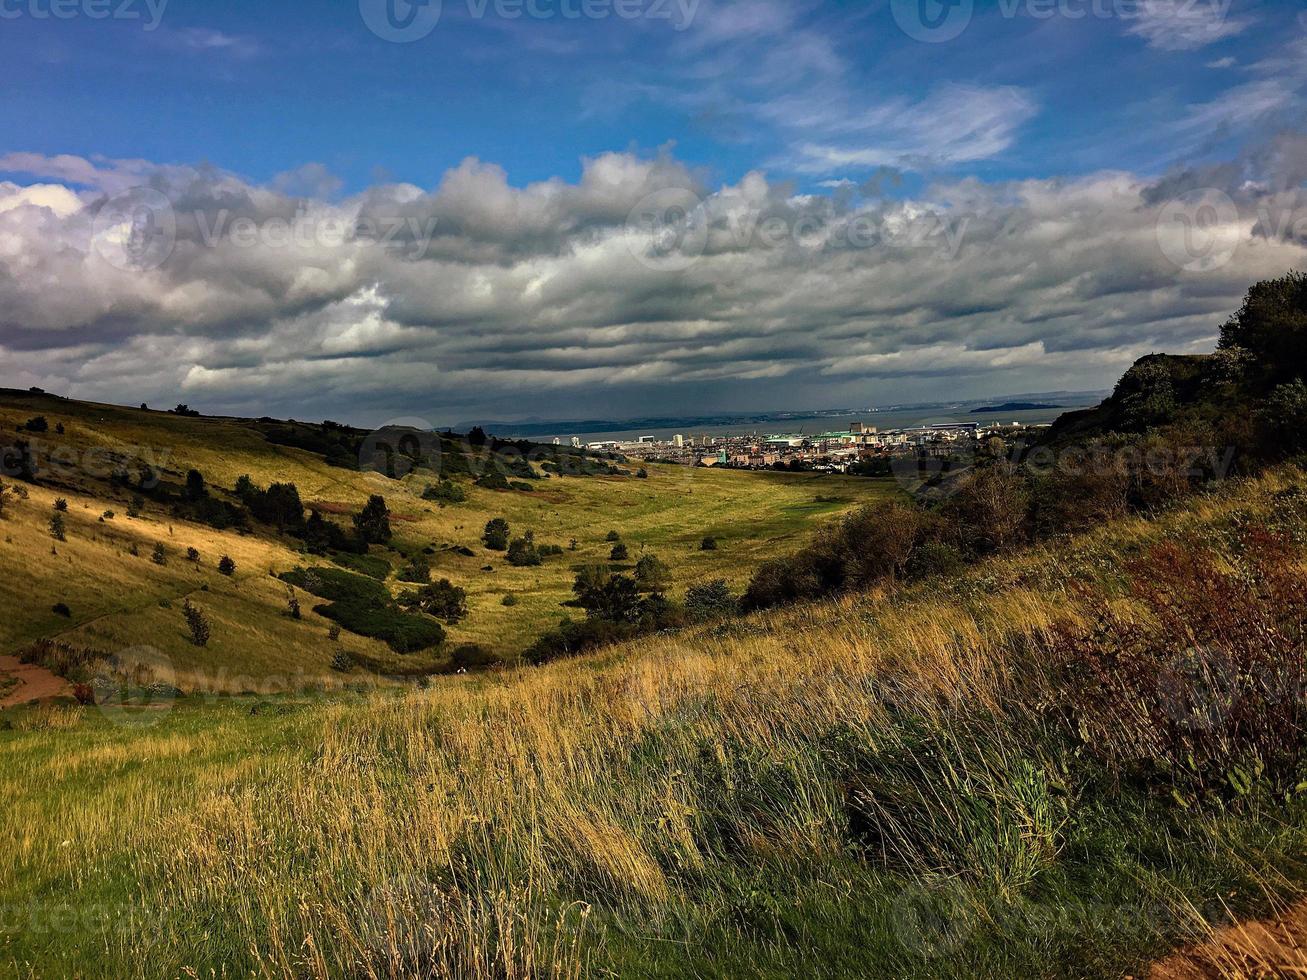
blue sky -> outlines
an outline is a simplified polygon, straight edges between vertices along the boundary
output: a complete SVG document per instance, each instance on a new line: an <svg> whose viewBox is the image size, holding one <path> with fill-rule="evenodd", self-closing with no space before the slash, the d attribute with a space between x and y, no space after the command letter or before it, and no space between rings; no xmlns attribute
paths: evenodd
<svg viewBox="0 0 1307 980"><path fill-rule="evenodd" d="M534 390L540 414L641 413L702 402L705 409L800 407L1107 384L1138 351L1202 346L1251 277L1297 262L1301 242L1291 235L1239 253L1202 277L1152 254L1116 268L1141 236L1131 214L1164 206L1166 195L1215 191L1231 199L1252 242L1265 195L1297 193L1307 74L1304 14L1287 0L980 0L923 1L925 13L969 17L958 37L930 42L913 37L918 2L816 3L629 0L636 17L566 17L582 0L537 0L539 15L510 18L499 0L446 0L430 33L407 44L380 39L365 22L383 0L330 3L103 0L124 16L90 17L86 0L64 0L66 17L47 16L51 0L2 0L0 42L7 97L0 101L0 179L9 190L11 235L91 222L107 198L137 183L217 209L234 195L254 209L346 210L423 195L444 251L422 257L431 279L494 293L493 308L426 295L412 268L313 253L284 263L286 279L249 290L247 260L221 265L222 246L187 262L185 220L180 253L127 283L79 266L67 300L37 297L37 272L0 251L14 291L0 337L12 373L103 398L125 386L120 369L144 349L173 351L174 365L138 387L230 408L254 408L273 377L283 398L324 400L320 362L298 361L276 339L286 331L328 342L341 406L373 419L422 400L433 410L514 414L511 393ZM748 268L710 247L692 268L599 277L623 290L603 306L564 287L592 275L586 252L643 193L683 186L721 213L747 197L764 213L819 208L827 221L866 210L879 222L964 213L983 239L985 261L963 248L939 266L873 253L766 255ZM550 377L493 368L504 351L536 348ZM211 291L233 301L222 317L178 305L180 295ZM428 363L438 382L374 373L386 359ZM1049 219L1050 210L1070 219L1093 212L1094 236ZM326 278L312 297L294 295L310 265ZM559 291L548 304L522 303L542 281ZM844 346L846 359L814 351L818 338ZM1066 349L1090 351L1078 366L1057 356ZM1086 287L1086 275L1133 286ZM1035 324L1054 321L1059 335L1039 335Z"/></svg>

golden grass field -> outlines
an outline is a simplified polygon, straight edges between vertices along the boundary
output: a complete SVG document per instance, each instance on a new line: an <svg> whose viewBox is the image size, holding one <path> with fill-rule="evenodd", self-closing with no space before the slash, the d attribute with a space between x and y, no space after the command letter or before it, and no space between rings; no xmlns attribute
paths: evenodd
<svg viewBox="0 0 1307 980"><path fill-rule="evenodd" d="M983 902L1023 903L1055 888L1072 829L1066 800L1003 789L1006 837L962 841L971 864L953 873L874 871L848 855L846 803L823 769L822 753L836 732L874 750L891 740L905 708L963 748L969 737L951 726L959 711L1001 717L1013 691L1034 683L1013 653L1056 623L1088 618L1078 585L1116 576L1124 559L1152 542L1203 536L1236 513L1260 513L1276 491L1303 484L1303 473L1285 470L1196 501L1158 520L1126 519L1084 537L979 565L957 582L843 599L645 639L572 661L481 676L441 678L426 689L337 698L178 704L120 721L89 708L25 713L0 738L0 909L38 927L0 930L0 971L17 977L394 977L1118 975L1157 938L1109 931L1165 903L1197 934L1203 916L1184 911L1209 881L1189 877L1169 830L1137 855L1123 843L1075 887L1103 891L1055 920L1006 927ZM1288 826L1254 858L1219 815L1193 818L1210 851L1238 853L1270 896L1294 893L1287 852L1300 853L1302 833ZM904 896L955 893L978 904L963 946L937 941L904 915ZM993 754L928 791L948 826L954 793L1011 777L1034 742L999 740Z"/></svg>
<svg viewBox="0 0 1307 980"><path fill-rule="evenodd" d="M47 416L51 432L37 436L43 456L68 459L60 486L33 487L27 500L12 500L0 528L0 563L24 573L0 577L0 607L21 612L0 619L0 653L12 653L39 637L55 637L111 652L148 645L172 661L183 689L249 687L259 678L320 676L327 685L352 680L328 669L336 647L327 640L329 622L310 611L314 600L300 592L304 620L288 618L286 586L269 575L328 560L298 553L294 539L224 532L174 519L149 504L139 519L126 516L127 493L86 477L112 451L154 462L176 481L196 467L211 485L230 489L242 474L259 483L294 482L303 500L344 522L374 493L387 497L397 548L407 553L432 544L433 578L445 577L468 591L469 618L449 630L448 645L474 641L513 655L571 611L566 606L577 565L608 560L607 531L618 529L631 552L628 568L645 553L655 553L671 567L669 594L679 597L690 584L720 577L740 588L761 560L793 549L822 519L894 492L893 483L820 475L755 473L650 465L648 480L625 477L549 478L532 493L481 490L462 479L469 501L443 507L419 497L434 475L418 471L401 481L329 466L313 453L268 444L258 432L236 420L206 419L41 398L0 396L0 430L9 432L37 413ZM534 568L515 568L479 542L485 522L500 515L509 521L515 536L532 528L539 543L579 546ZM380 642L343 632L339 647L396 670L440 663L442 651L399 657ZM179 609L187 596L214 620L213 638L204 650L191 645ZM52 543L47 523L56 497L68 499L67 542ZM214 569L222 553L237 561L237 575L228 580ZM170 558L163 567L149 560L155 542L163 542ZM199 568L183 560L186 547L202 553ZM704 535L717 536L718 551L699 550ZM69 620L50 612L61 601L73 612ZM476 556L460 556L449 545L471 547ZM517 604L505 607L502 599L511 592ZM99 521L104 510L114 510L113 520Z"/></svg>

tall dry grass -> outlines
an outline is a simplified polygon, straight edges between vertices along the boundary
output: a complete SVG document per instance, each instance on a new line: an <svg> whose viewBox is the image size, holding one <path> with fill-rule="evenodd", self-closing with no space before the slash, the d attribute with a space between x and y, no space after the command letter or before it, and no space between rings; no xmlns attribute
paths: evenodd
<svg viewBox="0 0 1307 980"><path fill-rule="evenodd" d="M0 799L12 816L0 830L0 850L14 859L0 874L0 895L34 879L69 897L128 881L131 906L146 911L96 935L106 974L147 977L209 970L274 977L572 977L598 971L630 937L693 945L695 925L726 909L732 877L766 865L799 879L848 861L922 882L957 880L1018 897L1047 875L1063 853L1074 795L1060 781L1066 761L1057 755L1056 677L1040 662L1052 635L1092 624L1098 595L1124 573L1118 556L1261 507L1301 475L1277 474L1159 521L1125 521L1083 539L985 565L962 581L887 595L858 596L649 639L592 657L538 669L447 681L425 690L294 708L282 718L250 720L230 708L215 721L184 716L134 735L88 731L46 753L29 742L0 743Z"/></svg>

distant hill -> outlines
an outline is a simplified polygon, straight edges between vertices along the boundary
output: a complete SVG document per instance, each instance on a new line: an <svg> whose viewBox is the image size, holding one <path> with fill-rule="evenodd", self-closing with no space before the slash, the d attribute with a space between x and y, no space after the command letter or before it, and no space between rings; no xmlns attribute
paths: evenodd
<svg viewBox="0 0 1307 980"><path fill-rule="evenodd" d="M1060 405L1030 402L1008 402L997 405L980 407L971 410L970 414L979 414L1008 413L1020 411L1042 410L1059 408L1064 407Z"/></svg>

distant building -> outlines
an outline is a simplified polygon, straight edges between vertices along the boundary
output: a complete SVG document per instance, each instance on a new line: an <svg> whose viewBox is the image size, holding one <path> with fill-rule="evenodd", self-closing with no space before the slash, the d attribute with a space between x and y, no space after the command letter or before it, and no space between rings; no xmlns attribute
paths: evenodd
<svg viewBox="0 0 1307 980"><path fill-rule="evenodd" d="M561 445L561 439L558 437L553 437L553 445L557 446Z"/></svg>
<svg viewBox="0 0 1307 980"><path fill-rule="evenodd" d="M582 444L580 438L574 435L571 439L571 444L572 448L581 448Z"/></svg>
<svg viewBox="0 0 1307 980"><path fill-rule="evenodd" d="M684 447L684 438L681 434L677 434L673 436L673 444L678 448Z"/></svg>

